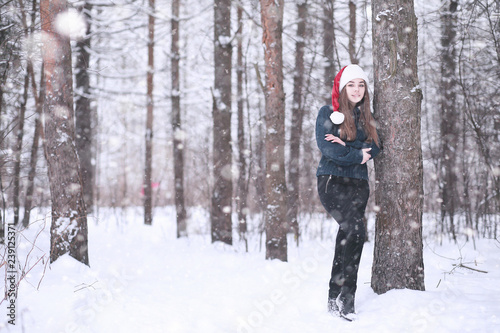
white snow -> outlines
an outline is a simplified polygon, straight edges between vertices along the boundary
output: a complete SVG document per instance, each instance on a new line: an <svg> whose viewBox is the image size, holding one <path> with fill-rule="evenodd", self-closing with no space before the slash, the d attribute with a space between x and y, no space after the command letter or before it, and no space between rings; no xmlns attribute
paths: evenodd
<svg viewBox="0 0 500 333"><path fill-rule="evenodd" d="M55 28L57 32L73 40L80 39L84 37L87 29L85 20L84 16L74 9L70 9L57 15L55 22Z"/></svg>
<svg viewBox="0 0 500 333"><path fill-rule="evenodd" d="M500 332L500 243L495 240L476 240L476 250L472 241L445 242L440 246L438 238L425 231L424 251L426 291L394 290L377 296L370 287L373 241L366 243L361 262L356 303L359 318L352 323L330 316L326 311L327 288L332 258L336 225L322 214L301 218L303 238L298 248L290 235L287 262L266 261L257 227L259 220L252 221L248 238L249 253L234 234L234 246L210 243L208 214L202 210L190 210L189 238L176 239L174 209L170 208L156 208L152 227L143 225L142 208L99 210L99 218L89 219L89 247L90 269L67 255L48 265L50 219L43 216L44 212L34 217L32 226L19 234L17 250L20 264L26 272L31 269L20 283L17 304L15 326L8 324L6 301L0 306L0 332L72 332L177 332L181 333L268 332ZM456 266L460 264L486 273ZM3 282L5 271L2 266L0 278Z"/></svg>

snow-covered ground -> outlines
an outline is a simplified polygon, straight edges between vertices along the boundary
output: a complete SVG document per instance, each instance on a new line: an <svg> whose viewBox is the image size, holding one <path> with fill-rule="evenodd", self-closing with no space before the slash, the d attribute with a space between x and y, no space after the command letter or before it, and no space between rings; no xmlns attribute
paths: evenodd
<svg viewBox="0 0 500 333"><path fill-rule="evenodd" d="M424 249L426 291L396 290L377 296L370 288L373 242L366 243L361 263L356 304L359 319L352 323L330 316L326 311L327 287L333 254L334 223L322 223L323 215L303 220L304 238L299 247L289 238L288 263L264 260L265 253L258 232L251 233L247 253L242 243L236 240L233 247L211 243L208 234L208 217L201 211L191 211L189 238L176 239L174 214L170 207L155 210L153 226L143 226L140 209L118 210L101 210L98 218L89 221L90 268L65 255L50 266L48 262L50 218L39 217L29 230L21 232L17 241L18 260L25 270L32 269L20 283L17 301L15 326L8 324L7 300L0 305L0 331L38 333L81 332L166 332L171 333L270 332L297 333L314 332L500 332L500 243L495 240L482 240L457 244L443 240L443 246L434 237L426 236ZM5 270L2 266L0 277L4 281ZM460 264L476 269L460 268Z"/></svg>

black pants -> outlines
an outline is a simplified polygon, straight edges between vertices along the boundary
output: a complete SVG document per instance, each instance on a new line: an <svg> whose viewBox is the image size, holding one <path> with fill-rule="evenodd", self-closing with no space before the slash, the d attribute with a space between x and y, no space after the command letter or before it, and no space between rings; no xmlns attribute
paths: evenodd
<svg viewBox="0 0 500 333"><path fill-rule="evenodd" d="M356 290L357 276L366 232L364 222L364 215L369 195L369 186L368 181L360 179L331 176L318 176L318 193L322 204L327 211L336 221L339 225L339 228L336 240L335 252L329 286L329 299L335 299L340 295L347 312L354 312L354 298Z"/></svg>

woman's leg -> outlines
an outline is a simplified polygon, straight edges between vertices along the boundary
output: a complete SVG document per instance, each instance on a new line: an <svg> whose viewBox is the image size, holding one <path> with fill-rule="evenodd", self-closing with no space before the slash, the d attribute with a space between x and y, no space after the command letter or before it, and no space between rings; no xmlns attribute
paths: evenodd
<svg viewBox="0 0 500 333"><path fill-rule="evenodd" d="M365 238L365 228L363 220L365 210L369 195L368 181L353 179L327 176L322 178L318 177L318 191L322 204L328 212L339 224L339 229L336 240L335 254L332 269L329 292L329 307L332 300L338 297L342 308L342 312L347 313L354 313L354 296L356 291L357 277L360 259Z"/></svg>

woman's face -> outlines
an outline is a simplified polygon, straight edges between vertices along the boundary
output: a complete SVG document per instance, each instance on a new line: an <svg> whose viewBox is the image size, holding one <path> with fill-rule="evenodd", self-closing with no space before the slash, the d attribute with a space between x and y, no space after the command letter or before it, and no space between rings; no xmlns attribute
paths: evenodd
<svg viewBox="0 0 500 333"><path fill-rule="evenodd" d="M365 88L365 83L363 79L353 79L347 83L345 87L347 95L348 98L351 103L356 104L362 100L364 96L366 87Z"/></svg>

